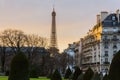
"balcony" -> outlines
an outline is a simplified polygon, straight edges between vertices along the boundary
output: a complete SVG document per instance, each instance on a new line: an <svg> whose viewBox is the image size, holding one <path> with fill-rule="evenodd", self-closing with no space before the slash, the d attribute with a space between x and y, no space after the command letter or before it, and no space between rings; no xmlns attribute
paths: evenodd
<svg viewBox="0 0 120 80"><path fill-rule="evenodd" d="M105 39L105 38L101 40L106 41L107 41L107 42L111 40L109 39Z"/></svg>
<svg viewBox="0 0 120 80"><path fill-rule="evenodd" d="M108 57L108 54L106 53L105 52L104 57Z"/></svg>
<svg viewBox="0 0 120 80"><path fill-rule="evenodd" d="M110 62L105 61L104 64L110 64Z"/></svg>
<svg viewBox="0 0 120 80"><path fill-rule="evenodd" d="M120 33L118 31L114 32L115 31L109 31L105 32L102 32L102 34L111 34Z"/></svg>
<svg viewBox="0 0 120 80"><path fill-rule="evenodd" d="M92 57L92 55L86 55L86 59L87 57L88 59Z"/></svg>
<svg viewBox="0 0 120 80"><path fill-rule="evenodd" d="M120 40L116 38L112 38L114 39L111 39L111 41L118 41Z"/></svg>

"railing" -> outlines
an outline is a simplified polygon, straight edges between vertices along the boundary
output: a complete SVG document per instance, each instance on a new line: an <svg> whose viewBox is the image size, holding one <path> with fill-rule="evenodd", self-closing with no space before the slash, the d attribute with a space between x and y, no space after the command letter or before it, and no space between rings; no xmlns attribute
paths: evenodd
<svg viewBox="0 0 120 80"><path fill-rule="evenodd" d="M104 57L108 57L108 54L105 54Z"/></svg>
<svg viewBox="0 0 120 80"><path fill-rule="evenodd" d="M101 39L104 41L110 41L110 39Z"/></svg>
<svg viewBox="0 0 120 80"><path fill-rule="evenodd" d="M104 64L110 64L110 62L105 61Z"/></svg>
<svg viewBox="0 0 120 80"><path fill-rule="evenodd" d="M112 40L108 39L101 39L104 41L108 41L106 42L111 41L119 41L119 39L115 38L111 39Z"/></svg>
<svg viewBox="0 0 120 80"><path fill-rule="evenodd" d="M116 38L112 38L114 39L111 39L111 41L118 41L120 40Z"/></svg>

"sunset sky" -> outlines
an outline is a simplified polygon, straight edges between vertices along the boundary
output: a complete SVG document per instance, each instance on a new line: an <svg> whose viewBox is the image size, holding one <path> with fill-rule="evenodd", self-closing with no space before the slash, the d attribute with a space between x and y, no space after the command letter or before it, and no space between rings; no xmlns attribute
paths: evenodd
<svg viewBox="0 0 120 80"><path fill-rule="evenodd" d="M56 15L57 29L57 34L58 46L61 51L66 48L67 48L69 43L72 43L76 41L80 41L78 40L85 35L88 31L90 29L96 24L96 15L100 13L102 11L108 11L109 13L116 12L117 9L120 9L120 0L0 0L0 31L2 31L5 29L10 28L15 29L19 29L29 34L37 34L39 35L47 38L50 39L51 21L51 13L53 9L53 4L55 4L55 9L57 16Z"/></svg>

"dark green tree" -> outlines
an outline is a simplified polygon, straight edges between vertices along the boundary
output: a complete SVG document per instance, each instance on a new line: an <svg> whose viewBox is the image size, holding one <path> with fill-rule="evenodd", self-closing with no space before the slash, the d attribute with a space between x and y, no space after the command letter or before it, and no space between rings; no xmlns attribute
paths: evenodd
<svg viewBox="0 0 120 80"><path fill-rule="evenodd" d="M23 53L19 52L13 57L10 68L10 72L8 80L29 80L29 63L27 58Z"/></svg>
<svg viewBox="0 0 120 80"><path fill-rule="evenodd" d="M64 78L67 79L69 78L72 73L71 69L68 67L68 69L66 71Z"/></svg>
<svg viewBox="0 0 120 80"><path fill-rule="evenodd" d="M79 67L76 66L75 68L75 72L73 74L73 79L71 80L77 80L78 77L82 72Z"/></svg>
<svg viewBox="0 0 120 80"><path fill-rule="evenodd" d="M38 65L34 64L32 66L31 64L30 71L30 77L33 78L38 78L39 77L40 69L39 70L40 67Z"/></svg>
<svg viewBox="0 0 120 80"><path fill-rule="evenodd" d="M85 73L83 77L83 80L91 80L94 74L93 70L89 67L87 71Z"/></svg>
<svg viewBox="0 0 120 80"><path fill-rule="evenodd" d="M1 48L0 46L0 50L1 56L0 54L1 59L0 57L1 61L0 59L1 63L1 72L3 72L3 73L7 71L5 71L5 67L6 55L6 47L2 46ZM1 41L1 37L0 39Z"/></svg>
<svg viewBox="0 0 120 80"><path fill-rule="evenodd" d="M83 75L83 73L79 75L77 79L78 80L83 80L84 73Z"/></svg>
<svg viewBox="0 0 120 80"><path fill-rule="evenodd" d="M97 71L92 78L92 80L101 80L100 76Z"/></svg>
<svg viewBox="0 0 120 80"><path fill-rule="evenodd" d="M115 55L110 66L109 75L108 75L110 80L120 80L120 51L118 51Z"/></svg>
<svg viewBox="0 0 120 80"><path fill-rule="evenodd" d="M73 78L73 74L72 73L69 77L70 80L74 79Z"/></svg>
<svg viewBox="0 0 120 80"><path fill-rule="evenodd" d="M51 78L51 80L62 80L62 78L60 73L57 68L52 75Z"/></svg>
<svg viewBox="0 0 120 80"><path fill-rule="evenodd" d="M107 73L103 78L102 80L109 80L108 77ZM114 80L116 80L115 78ZM111 80L111 79L110 78L110 80Z"/></svg>

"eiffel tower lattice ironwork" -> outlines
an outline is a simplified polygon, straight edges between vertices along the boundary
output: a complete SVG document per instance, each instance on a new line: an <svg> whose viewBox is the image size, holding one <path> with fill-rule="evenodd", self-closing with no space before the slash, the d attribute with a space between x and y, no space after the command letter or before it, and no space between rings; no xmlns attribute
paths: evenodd
<svg viewBox="0 0 120 80"><path fill-rule="evenodd" d="M58 52L57 41L56 27L56 13L53 7L52 16L52 25L51 32L50 45L50 51L52 54L53 55Z"/></svg>

